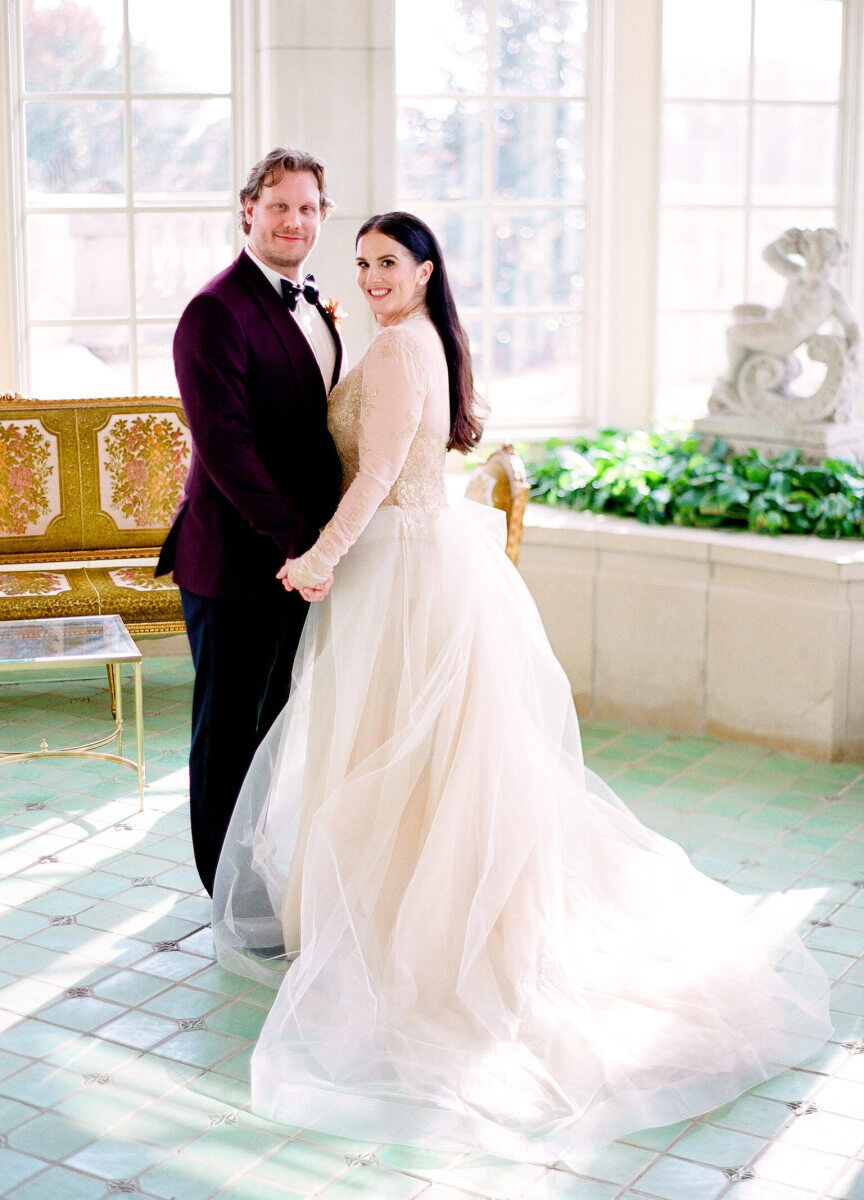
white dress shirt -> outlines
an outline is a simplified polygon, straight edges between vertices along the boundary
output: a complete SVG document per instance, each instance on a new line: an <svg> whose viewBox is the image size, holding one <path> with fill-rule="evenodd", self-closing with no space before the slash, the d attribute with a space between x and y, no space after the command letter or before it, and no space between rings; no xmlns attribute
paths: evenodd
<svg viewBox="0 0 864 1200"><path fill-rule="evenodd" d="M329 393L336 361L336 349L333 337L322 314L316 306L310 303L301 295L294 310L286 309L294 319L310 346L319 366L326 389ZM262 262L247 245L245 249L246 253L259 268L282 299L281 281L285 277Z"/></svg>

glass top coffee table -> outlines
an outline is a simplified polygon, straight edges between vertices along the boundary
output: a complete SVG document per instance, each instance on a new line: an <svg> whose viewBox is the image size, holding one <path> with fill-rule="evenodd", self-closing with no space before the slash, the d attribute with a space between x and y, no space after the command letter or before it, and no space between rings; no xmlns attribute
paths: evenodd
<svg viewBox="0 0 864 1200"><path fill-rule="evenodd" d="M78 745L52 748L44 738L38 750L12 753L0 750L0 764L28 759L55 756L95 758L127 765L137 772L140 809L144 806L143 703L141 666L142 656L119 616L107 615L6 621L0 622L0 683L4 673L26 671L36 672L81 665L105 665L107 669L114 723L113 731L98 739ZM131 663L134 676L136 759L123 757L123 729L121 665ZM100 749L116 742L116 753L105 752Z"/></svg>

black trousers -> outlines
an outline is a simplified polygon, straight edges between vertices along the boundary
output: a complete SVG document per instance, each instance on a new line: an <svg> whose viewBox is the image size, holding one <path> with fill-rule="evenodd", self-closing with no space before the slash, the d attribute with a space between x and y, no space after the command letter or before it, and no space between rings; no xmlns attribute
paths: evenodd
<svg viewBox="0 0 864 1200"><path fill-rule="evenodd" d="M274 592L265 598L233 599L203 597L181 588L181 601L195 669L190 756L190 819L195 862L205 889L211 894L219 855L242 782L256 750L289 696L292 666L308 606L297 593Z"/></svg>

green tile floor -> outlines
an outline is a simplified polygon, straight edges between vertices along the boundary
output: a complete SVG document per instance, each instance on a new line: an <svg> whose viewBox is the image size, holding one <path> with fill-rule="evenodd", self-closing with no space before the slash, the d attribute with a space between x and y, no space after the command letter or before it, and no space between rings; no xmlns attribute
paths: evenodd
<svg viewBox="0 0 864 1200"><path fill-rule="evenodd" d="M134 772L107 763L47 759L0 766L0 1196L8 1200L102 1200L126 1194L158 1200L360 1200L464 1200L479 1197L533 1200L864 1200L864 763L825 765L735 744L587 722L583 731L588 760L649 824L681 843L701 869L741 890L796 889L806 912L802 932L834 981L835 1040L803 1068L790 1071L697 1122L642 1132L584 1158L577 1172L357 1143L273 1125L248 1112L248 1056L273 994L214 965L207 902L191 866L185 799L191 669L183 657L145 660L147 807L138 813ZM106 702L102 680L6 684L0 691L0 743L4 750L36 747L43 736L68 744L105 728Z"/></svg>

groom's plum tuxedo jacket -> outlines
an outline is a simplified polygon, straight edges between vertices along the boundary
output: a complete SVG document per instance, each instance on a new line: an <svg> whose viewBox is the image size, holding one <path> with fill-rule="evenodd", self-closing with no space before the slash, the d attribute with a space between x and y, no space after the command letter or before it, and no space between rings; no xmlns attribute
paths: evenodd
<svg viewBox="0 0 864 1200"><path fill-rule="evenodd" d="M184 310L174 338L174 361L181 397L192 434L193 451L183 499L160 555L157 574L172 570L177 585L203 596L243 598L282 587L273 577L286 557L296 557L312 544L338 503L341 472L335 447L326 427L327 393L315 356L291 314L264 274L244 251L234 263L204 286ZM329 317L325 316L337 346L334 380L338 379L342 354L340 341Z"/></svg>

